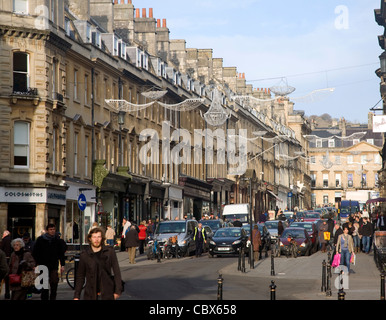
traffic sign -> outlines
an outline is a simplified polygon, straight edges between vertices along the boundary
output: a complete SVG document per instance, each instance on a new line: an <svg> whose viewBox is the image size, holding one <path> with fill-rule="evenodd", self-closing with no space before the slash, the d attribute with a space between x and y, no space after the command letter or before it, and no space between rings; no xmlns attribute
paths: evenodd
<svg viewBox="0 0 386 320"><path fill-rule="evenodd" d="M292 197L293 195L293 193L292 192L288 192L288 197Z"/></svg>
<svg viewBox="0 0 386 320"><path fill-rule="evenodd" d="M87 203L86 198L84 194L80 194L78 198L78 206L81 211L84 211L86 209Z"/></svg>

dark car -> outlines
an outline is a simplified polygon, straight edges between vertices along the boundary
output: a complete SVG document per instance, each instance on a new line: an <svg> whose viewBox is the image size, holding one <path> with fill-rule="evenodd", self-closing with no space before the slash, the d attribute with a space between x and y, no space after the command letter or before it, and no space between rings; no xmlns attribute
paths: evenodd
<svg viewBox="0 0 386 320"><path fill-rule="evenodd" d="M321 214L317 212L307 212L305 215L305 217L303 219L304 222L315 222L321 219Z"/></svg>
<svg viewBox="0 0 386 320"><path fill-rule="evenodd" d="M209 252L210 256L218 255L231 254L237 254L239 249L246 246L247 241L248 237L244 229L240 227L227 227L225 228L221 228L217 230L213 237L209 242Z"/></svg>
<svg viewBox="0 0 386 320"><path fill-rule="evenodd" d="M286 228L280 238L280 248L281 254L285 254L286 250L289 245L288 237L291 236L296 242L297 246L300 251L301 255L310 255L312 247L312 241L306 230L306 229L298 227L293 227L289 226L291 227Z"/></svg>
<svg viewBox="0 0 386 320"><path fill-rule="evenodd" d="M318 238L318 230L315 223L311 222L293 222L291 225L291 227L300 227L305 228L309 235L311 239L312 243L312 248L311 253L315 253L318 249L319 242Z"/></svg>
<svg viewBox="0 0 386 320"><path fill-rule="evenodd" d="M210 227L213 232L215 232L220 228L222 228L226 226L224 221L221 219L204 219L202 220L201 220L197 223L202 223L203 227L204 226L206 225Z"/></svg>

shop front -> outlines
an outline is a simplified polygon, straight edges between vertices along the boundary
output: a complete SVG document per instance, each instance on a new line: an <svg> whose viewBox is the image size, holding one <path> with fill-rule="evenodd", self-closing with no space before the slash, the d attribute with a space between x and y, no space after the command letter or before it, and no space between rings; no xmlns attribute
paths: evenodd
<svg viewBox="0 0 386 320"><path fill-rule="evenodd" d="M65 221L66 191L64 187L62 189L31 187L0 187L0 221L2 221L2 229L8 229L11 233L12 238L22 237L25 232L29 232L33 240L45 232L45 228L48 223L55 223L57 231L63 233L65 228Z"/></svg>
<svg viewBox="0 0 386 320"><path fill-rule="evenodd" d="M204 181L200 180L184 175L180 175L179 180L179 184L183 189L183 205L184 217L193 218L200 220L205 214L209 215L210 213L211 197L212 185Z"/></svg>

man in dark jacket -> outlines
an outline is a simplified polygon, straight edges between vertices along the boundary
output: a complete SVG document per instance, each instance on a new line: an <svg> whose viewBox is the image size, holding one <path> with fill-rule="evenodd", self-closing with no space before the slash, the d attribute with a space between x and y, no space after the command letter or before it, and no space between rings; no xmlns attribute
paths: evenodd
<svg viewBox="0 0 386 320"><path fill-rule="evenodd" d="M195 228L193 239L195 241L196 249L196 257L202 256L200 255L202 254L204 247L205 242L206 244L206 232L202 225L202 223L200 223L199 222L198 227ZM189 250L188 246L187 249L188 250Z"/></svg>
<svg viewBox="0 0 386 320"><path fill-rule="evenodd" d="M2 281L8 273L9 272L9 268L4 251L0 249L0 286Z"/></svg>
<svg viewBox="0 0 386 320"><path fill-rule="evenodd" d="M83 298L86 300L114 300L118 299L122 292L122 280L117 257L113 247L104 245L105 241L105 236L103 230L98 227L91 229L88 235L89 246L81 253L76 277L75 286L74 300L79 300L85 279L86 283Z"/></svg>
<svg viewBox="0 0 386 320"><path fill-rule="evenodd" d="M11 235L9 231L5 230L3 233L1 242L0 243L0 249L4 251L6 257L6 261L8 265L9 265L11 253L12 253L13 249L11 245ZM10 299L10 293L9 280L8 276L4 278L5 288L5 298L6 300Z"/></svg>
<svg viewBox="0 0 386 320"><path fill-rule="evenodd" d="M65 259L63 247L59 239L56 234L56 228L54 224L48 224L46 228L46 233L39 237L37 239L33 248L33 253L32 253L37 265L42 265L48 267L49 276L49 280L50 288L51 292L49 294L49 289L42 289L41 298L43 300L56 300L57 290L59 279L58 273L59 261L61 266L61 272L63 272L65 264Z"/></svg>
<svg viewBox="0 0 386 320"><path fill-rule="evenodd" d="M369 221L367 217L364 217L362 226L360 226L359 230L359 234L362 235L362 248L364 252L368 254L370 250L370 240L373 234L373 227L371 223Z"/></svg>

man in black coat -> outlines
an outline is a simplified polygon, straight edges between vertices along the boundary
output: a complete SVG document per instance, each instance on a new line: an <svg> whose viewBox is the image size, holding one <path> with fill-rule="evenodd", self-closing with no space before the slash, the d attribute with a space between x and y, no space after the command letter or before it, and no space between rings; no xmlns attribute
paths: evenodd
<svg viewBox="0 0 386 320"><path fill-rule="evenodd" d="M6 261L8 265L9 265L11 253L12 253L13 249L11 245L11 236L10 231L6 230L3 233L1 242L0 243L0 249L4 251L6 257ZM10 293L9 280L8 276L4 278L5 288L5 296L4 296L6 300L10 299Z"/></svg>
<svg viewBox="0 0 386 320"><path fill-rule="evenodd" d="M81 253L76 277L74 299L79 301L84 282L86 282L83 298L86 300L114 300L119 298L123 290L120 270L117 257L113 247L104 245L105 241L105 236L103 230L98 227L89 231L88 238L89 246Z"/></svg>
<svg viewBox="0 0 386 320"><path fill-rule="evenodd" d="M49 274L50 293L48 289L42 289L41 298L43 300L56 300L57 290L59 279L58 273L59 261L61 266L61 272L65 271L64 270L65 262L64 250L62 244L60 240L56 234L56 226L53 224L48 224L46 228L46 233L36 239L32 254L35 260L37 265L47 266Z"/></svg>

